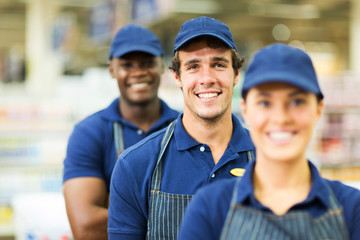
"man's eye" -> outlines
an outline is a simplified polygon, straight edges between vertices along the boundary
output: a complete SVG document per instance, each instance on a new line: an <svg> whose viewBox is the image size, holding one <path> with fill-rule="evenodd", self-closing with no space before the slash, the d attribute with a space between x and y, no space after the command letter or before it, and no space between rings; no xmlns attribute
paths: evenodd
<svg viewBox="0 0 360 240"><path fill-rule="evenodd" d="M262 107L266 107L270 106L270 102L268 101L262 100L264 101L260 101L259 100L258 105Z"/></svg>
<svg viewBox="0 0 360 240"><path fill-rule="evenodd" d="M153 61L147 61L143 63L142 66L144 68L151 68L155 66L155 62Z"/></svg>
<svg viewBox="0 0 360 240"><path fill-rule="evenodd" d="M132 68L132 64L128 63L124 63L120 64L120 67L124 69L128 69Z"/></svg>
<svg viewBox="0 0 360 240"><path fill-rule="evenodd" d="M193 70L197 68L198 66L196 64L188 66L187 70Z"/></svg>
<svg viewBox="0 0 360 240"><path fill-rule="evenodd" d="M216 63L213 65L217 68L223 68L226 66L224 64L220 63Z"/></svg>

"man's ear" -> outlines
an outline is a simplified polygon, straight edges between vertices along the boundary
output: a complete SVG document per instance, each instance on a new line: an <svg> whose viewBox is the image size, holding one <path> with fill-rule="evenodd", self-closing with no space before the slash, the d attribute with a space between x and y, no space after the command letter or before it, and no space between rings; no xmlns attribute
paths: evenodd
<svg viewBox="0 0 360 240"><path fill-rule="evenodd" d="M234 84L233 84L235 88L235 85L239 82L240 76L240 70L238 70L238 72L234 79Z"/></svg>
<svg viewBox="0 0 360 240"><path fill-rule="evenodd" d="M113 78L116 78L115 71L113 64L113 60L109 60L108 67L110 76Z"/></svg>
<svg viewBox="0 0 360 240"><path fill-rule="evenodd" d="M242 97L240 100L241 114L245 121L246 121L246 116L247 112L246 103L244 99Z"/></svg>
<svg viewBox="0 0 360 240"><path fill-rule="evenodd" d="M173 70L171 70L172 73L174 77L175 81L175 82L178 88L179 87L181 90L182 88L182 83L180 79L180 76Z"/></svg>

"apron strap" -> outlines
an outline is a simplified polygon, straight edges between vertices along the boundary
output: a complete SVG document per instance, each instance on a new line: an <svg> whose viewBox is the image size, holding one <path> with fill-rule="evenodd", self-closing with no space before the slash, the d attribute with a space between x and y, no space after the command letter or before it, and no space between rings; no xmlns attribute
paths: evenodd
<svg viewBox="0 0 360 240"><path fill-rule="evenodd" d="M160 151L154 171L152 176L151 185L151 190L160 191L161 175L161 160L164 153L174 131L175 126L177 121L177 119L170 123L165 133L161 142Z"/></svg>
<svg viewBox="0 0 360 240"><path fill-rule="evenodd" d="M329 195L330 209L333 210L341 209L343 208L338 201L333 191L328 183L326 183L328 191L329 191Z"/></svg>
<svg viewBox="0 0 360 240"><path fill-rule="evenodd" d="M230 206L232 206L236 204L236 202L238 194L238 186L241 180L241 177L238 177L236 180L234 185L232 197Z"/></svg>
<svg viewBox="0 0 360 240"><path fill-rule="evenodd" d="M114 135L115 147L117 156L118 156L123 152L125 148L124 144L123 129L122 124L119 122L113 122L113 129Z"/></svg>
<svg viewBox="0 0 360 240"><path fill-rule="evenodd" d="M251 150L247 151L248 163L249 161L249 163L254 161L255 160L254 151L252 150Z"/></svg>

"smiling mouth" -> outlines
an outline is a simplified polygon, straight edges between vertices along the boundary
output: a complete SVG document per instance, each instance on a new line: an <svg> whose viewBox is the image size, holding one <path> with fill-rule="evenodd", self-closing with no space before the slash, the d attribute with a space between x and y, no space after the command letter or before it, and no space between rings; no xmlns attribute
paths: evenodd
<svg viewBox="0 0 360 240"><path fill-rule="evenodd" d="M148 86L149 85L151 84L144 82L142 83L138 83L130 84L130 87L134 89L140 89Z"/></svg>
<svg viewBox="0 0 360 240"><path fill-rule="evenodd" d="M293 136L293 133L291 132L272 132L274 133L269 133L269 137L273 140L282 141L290 140Z"/></svg>
<svg viewBox="0 0 360 240"><path fill-rule="evenodd" d="M216 97L220 94L218 93L201 93L196 95L199 96L197 97L204 99L211 99Z"/></svg>

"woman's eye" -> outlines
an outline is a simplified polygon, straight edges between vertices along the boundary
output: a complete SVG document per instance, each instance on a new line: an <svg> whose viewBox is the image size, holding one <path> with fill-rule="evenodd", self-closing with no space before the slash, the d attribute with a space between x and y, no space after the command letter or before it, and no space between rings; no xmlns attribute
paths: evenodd
<svg viewBox="0 0 360 240"><path fill-rule="evenodd" d="M295 106L299 106L305 104L306 101L304 99L300 98L296 99L294 99L291 101L291 105Z"/></svg>

